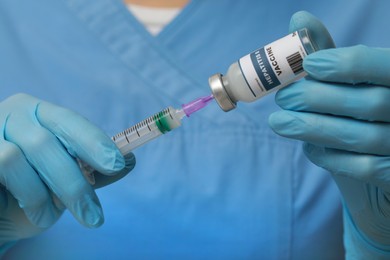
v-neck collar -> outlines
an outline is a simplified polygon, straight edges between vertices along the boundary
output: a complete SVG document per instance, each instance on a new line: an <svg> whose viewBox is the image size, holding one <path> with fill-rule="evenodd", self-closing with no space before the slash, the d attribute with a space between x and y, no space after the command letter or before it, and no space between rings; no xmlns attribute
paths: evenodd
<svg viewBox="0 0 390 260"><path fill-rule="evenodd" d="M131 16L135 17L139 24L144 28L147 33L151 35L151 37L157 40L167 34L166 31L170 32L173 30L174 32L179 25L179 27L187 20L188 20L192 13L194 13L193 9L199 6L199 1L197 0L190 1L182 7L173 7L172 9L176 13L169 20L161 29L157 34L150 33L143 23L139 19L137 13L133 14L133 7L136 11L139 7L141 11L143 8L148 9L148 7L140 6L136 4L128 4L124 3L128 11L130 12ZM159 12L160 7L153 7L151 9L156 11L154 12ZM166 10L164 9L171 10L171 8L161 8L161 12ZM148 15L154 14L153 12Z"/></svg>
<svg viewBox="0 0 390 260"><path fill-rule="evenodd" d="M174 19L163 28L159 34L154 37L158 40L162 38L166 37L166 35L169 35L177 30L177 27L181 26L187 20L188 20L191 15L195 13L196 9L200 7L200 0L190 0L182 9Z"/></svg>
<svg viewBox="0 0 390 260"><path fill-rule="evenodd" d="M137 19L129 12L121 1L113 0L90 1L86 0L67 0L70 8L98 37L102 43L127 66L144 80L147 85L155 87L152 79L159 74L159 82L163 87L159 86L159 91L163 91L168 96L175 100L179 99L182 102L187 102L189 98L194 98L200 96L209 94L208 89L203 86L180 68L176 61L169 57L164 47L158 44L158 39L151 35ZM185 13L197 2L192 0L185 9L172 22L172 26L185 17ZM179 84L183 86L178 90L176 86ZM141 53L144 59L139 59ZM153 62L153 66L147 65ZM149 69L143 69L146 65ZM175 97L172 97L172 93L175 93ZM175 84L171 84L174 79Z"/></svg>
<svg viewBox="0 0 390 260"><path fill-rule="evenodd" d="M170 57L170 53L159 41L160 37L168 36L170 32L174 32L175 26L181 26L182 21L188 17L197 8L199 8L202 1L191 1L182 11L161 33L158 37L152 36L145 28L127 9L122 0L102 0L98 1L80 0L66 0L70 9L97 37L108 49L108 50L126 65L131 71L139 76L145 83L144 85L149 88L151 92L159 92L171 101L170 105L178 105L186 103L196 98L210 94L210 89L188 73L181 67L179 62ZM215 115L221 115L222 112L216 104L207 109L209 113L200 113L200 117L208 118L211 121L215 120ZM235 111L236 117L240 114L249 120L249 118L240 111ZM158 77L158 83L154 82L156 77Z"/></svg>

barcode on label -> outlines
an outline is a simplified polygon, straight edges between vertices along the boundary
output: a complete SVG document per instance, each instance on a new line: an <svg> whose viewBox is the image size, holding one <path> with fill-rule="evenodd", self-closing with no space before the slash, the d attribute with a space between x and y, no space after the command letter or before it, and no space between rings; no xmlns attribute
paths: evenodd
<svg viewBox="0 0 390 260"><path fill-rule="evenodd" d="M302 62L303 62L302 56L301 56L299 52L297 52L291 55L286 58L288 63L290 66L294 74L296 75L302 72L303 70Z"/></svg>

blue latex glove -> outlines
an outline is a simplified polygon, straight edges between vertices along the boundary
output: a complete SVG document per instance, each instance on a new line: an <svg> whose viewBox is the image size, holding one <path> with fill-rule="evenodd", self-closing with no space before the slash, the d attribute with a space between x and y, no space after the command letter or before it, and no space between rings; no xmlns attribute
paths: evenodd
<svg viewBox="0 0 390 260"><path fill-rule="evenodd" d="M283 136L304 141L304 150L308 158L314 163L330 171L341 191L344 202L344 221L345 231L344 240L348 258L357 259L390 258L390 123L390 49L369 48L363 46L323 50L309 55L304 61L304 68L311 79L303 80L278 92L275 100L284 110L271 115L268 122L275 132ZM305 13L299 13L293 16L290 27L292 31L319 21Z"/></svg>
<svg viewBox="0 0 390 260"><path fill-rule="evenodd" d="M0 103L0 124L2 131L0 138L0 246L7 247L8 242L17 240L35 235L45 230L56 222L64 210L68 209L79 222L88 227L96 227L102 224L104 220L102 210L98 199L93 188L104 186L126 175L134 167L135 161L132 153L125 159L110 138L78 114L24 94L17 94ZM75 158L80 158L102 174L96 173L96 187L92 187L86 180L80 170Z"/></svg>

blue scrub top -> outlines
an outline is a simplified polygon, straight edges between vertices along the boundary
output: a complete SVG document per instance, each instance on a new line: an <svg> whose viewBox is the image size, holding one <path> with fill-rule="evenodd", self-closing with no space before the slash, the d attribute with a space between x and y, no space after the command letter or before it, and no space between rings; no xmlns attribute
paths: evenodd
<svg viewBox="0 0 390 260"><path fill-rule="evenodd" d="M99 229L88 229L79 225L68 212L51 229L39 236L21 241L7 253L7 259L272 259L335 259L343 257L341 212L338 191L328 173L310 163L302 153L301 143L276 136L267 125L267 115L278 109L271 94L261 100L250 104L240 104L236 110L224 114L215 103L188 119L181 128L136 150L137 165L130 175L116 183L97 191L105 212L105 224ZM210 93L207 81L210 75L219 72L224 73L229 65L245 54L287 34L290 15L299 10L307 10L320 18L328 27L338 46L346 46L361 43L378 47L390 47L389 19L390 2L365 0L353 1L274 1L194 0L156 37L151 37L119 0L71 0L55 1L47 0L25 1L3 0L0 5L0 99L23 92L71 109L83 115L111 136L169 105L178 106L193 99Z"/></svg>

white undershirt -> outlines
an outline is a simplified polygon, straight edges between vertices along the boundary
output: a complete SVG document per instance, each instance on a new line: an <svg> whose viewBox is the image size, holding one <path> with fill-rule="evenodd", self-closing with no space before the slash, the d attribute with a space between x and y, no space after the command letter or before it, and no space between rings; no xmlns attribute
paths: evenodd
<svg viewBox="0 0 390 260"><path fill-rule="evenodd" d="M168 24L177 16L181 9L180 7L176 8L147 7L138 5L130 4L126 4L128 9L145 27L152 35L156 35Z"/></svg>

